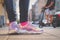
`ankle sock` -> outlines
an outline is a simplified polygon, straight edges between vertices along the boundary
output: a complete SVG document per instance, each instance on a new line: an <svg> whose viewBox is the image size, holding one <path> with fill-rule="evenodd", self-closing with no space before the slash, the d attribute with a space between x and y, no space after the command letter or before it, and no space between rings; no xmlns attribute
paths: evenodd
<svg viewBox="0 0 60 40"><path fill-rule="evenodd" d="M21 25L24 26L29 22L22 22Z"/></svg>

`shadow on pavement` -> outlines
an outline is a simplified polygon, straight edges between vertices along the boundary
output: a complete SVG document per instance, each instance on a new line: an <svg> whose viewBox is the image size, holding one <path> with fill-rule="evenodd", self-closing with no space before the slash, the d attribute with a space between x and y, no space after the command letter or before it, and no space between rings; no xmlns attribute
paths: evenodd
<svg viewBox="0 0 60 40"><path fill-rule="evenodd" d="M7 34L0 34L0 36L4 36L13 35L39 35L43 33L9 33Z"/></svg>

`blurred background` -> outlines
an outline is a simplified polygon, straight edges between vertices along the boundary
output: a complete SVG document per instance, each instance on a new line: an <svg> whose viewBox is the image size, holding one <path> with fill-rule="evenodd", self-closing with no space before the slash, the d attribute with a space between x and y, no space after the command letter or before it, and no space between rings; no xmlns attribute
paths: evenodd
<svg viewBox="0 0 60 40"><path fill-rule="evenodd" d="M35 22L39 22L39 17L41 13L42 7L44 7L46 5L47 1L48 0L30 0L29 6L28 15L29 16L28 19L29 21L35 23ZM8 24L9 22L7 15L7 13L4 8L3 6L4 0L0 0L0 26ZM56 1L55 4L55 13L53 13L53 15L58 14L60 13L60 0L54 0ZM19 5L18 1L20 0L16 1L18 0L14 0L14 3L15 1L17 5L14 5L14 7L16 7L17 20L18 22L19 20ZM56 17L56 16L55 15L55 17ZM57 21L57 23L58 23L58 22ZM59 24L60 26L60 23Z"/></svg>

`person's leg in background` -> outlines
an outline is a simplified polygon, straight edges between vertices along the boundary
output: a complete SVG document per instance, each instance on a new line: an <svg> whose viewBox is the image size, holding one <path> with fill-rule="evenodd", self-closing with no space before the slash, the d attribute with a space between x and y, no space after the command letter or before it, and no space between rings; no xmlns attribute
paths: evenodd
<svg viewBox="0 0 60 40"><path fill-rule="evenodd" d="M47 20L47 23L49 23L50 11L51 10L47 9L45 11L45 16Z"/></svg>
<svg viewBox="0 0 60 40"><path fill-rule="evenodd" d="M9 29L17 31L17 27L16 16L13 6L13 0L4 0L5 5L8 17L10 24L10 25Z"/></svg>
<svg viewBox="0 0 60 40"><path fill-rule="evenodd" d="M29 4L29 0L19 0L20 13L20 28L23 29L27 30L31 31L29 30L33 31L40 32L40 29L36 28L32 25L30 24L32 23L28 22L28 10Z"/></svg>
<svg viewBox="0 0 60 40"><path fill-rule="evenodd" d="M50 24L52 27L53 17L54 12L55 14L54 10L50 10Z"/></svg>
<svg viewBox="0 0 60 40"><path fill-rule="evenodd" d="M52 26L53 19L53 15L50 15L50 26Z"/></svg>

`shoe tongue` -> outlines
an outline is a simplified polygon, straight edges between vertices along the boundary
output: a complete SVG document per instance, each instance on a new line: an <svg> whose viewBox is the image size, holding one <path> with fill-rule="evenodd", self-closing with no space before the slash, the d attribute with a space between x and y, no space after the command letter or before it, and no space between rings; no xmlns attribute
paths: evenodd
<svg viewBox="0 0 60 40"><path fill-rule="evenodd" d="M12 24L17 24L17 22L12 22Z"/></svg>

